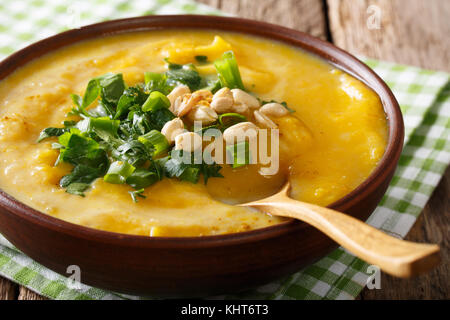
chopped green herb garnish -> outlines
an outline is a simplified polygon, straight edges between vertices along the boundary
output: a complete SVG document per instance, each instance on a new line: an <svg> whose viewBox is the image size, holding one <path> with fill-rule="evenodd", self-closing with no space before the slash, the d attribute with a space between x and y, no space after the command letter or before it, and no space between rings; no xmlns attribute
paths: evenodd
<svg viewBox="0 0 450 320"><path fill-rule="evenodd" d="M167 75L165 74L156 73L152 72L147 72L144 74L145 82L145 88L149 91L158 91L166 95L170 93L170 92L173 87L167 83Z"/></svg>
<svg viewBox="0 0 450 320"><path fill-rule="evenodd" d="M67 129L65 128L56 128L51 127L44 129L40 134L40 135L37 141L38 142L40 142L45 139L49 137L58 137L67 131Z"/></svg>
<svg viewBox="0 0 450 320"><path fill-rule="evenodd" d="M136 168L127 162L119 161L115 161L117 162L112 163L109 168L108 171L104 177L105 182L116 184L124 184L128 178L132 175Z"/></svg>
<svg viewBox="0 0 450 320"><path fill-rule="evenodd" d="M199 55L195 56L196 61L200 63L206 63L208 61L208 57L203 55Z"/></svg>
<svg viewBox="0 0 450 320"><path fill-rule="evenodd" d="M164 61L167 63L169 70L173 70L182 69L183 67L183 65L175 63L170 62L169 58L165 58Z"/></svg>
<svg viewBox="0 0 450 320"><path fill-rule="evenodd" d="M70 163L76 166L80 164L96 168L103 166L108 164L108 159L105 150L101 149L97 141L91 138L75 132L76 129L71 129L71 131L65 133L59 137L59 143L62 147L60 150L60 157L62 161Z"/></svg>
<svg viewBox="0 0 450 320"><path fill-rule="evenodd" d="M89 186L94 180L103 175L105 171L105 167L96 168L80 164L75 167L73 171L69 174L64 176L60 181L60 186L64 188L69 188L73 184L79 184L81 183L87 186ZM86 187L82 192L87 189Z"/></svg>
<svg viewBox="0 0 450 320"><path fill-rule="evenodd" d="M133 201L133 202L137 203L138 202L137 197L140 197L145 199L147 197L142 194L144 191L143 187L142 189L132 191L128 191L129 195L130 194Z"/></svg>
<svg viewBox="0 0 450 320"><path fill-rule="evenodd" d="M66 192L84 197L85 196L84 191L88 189L90 185L91 184L85 183L73 183L68 186L67 187Z"/></svg>
<svg viewBox="0 0 450 320"><path fill-rule="evenodd" d="M145 145L148 149L153 149L152 154L152 156L157 156L167 151L170 145L166 138L163 134L157 130L153 130L139 137L138 136L138 141Z"/></svg>
<svg viewBox="0 0 450 320"><path fill-rule="evenodd" d="M170 102L168 98L165 95L158 91L153 91L149 96L142 106L142 111L147 112L155 111L161 109L170 107Z"/></svg>
<svg viewBox="0 0 450 320"><path fill-rule="evenodd" d="M212 80L207 80L207 86L208 87L204 88L210 91L214 94L215 93L222 88L222 86L220 80L216 79Z"/></svg>
<svg viewBox="0 0 450 320"><path fill-rule="evenodd" d="M209 178L214 177L224 178L223 177L223 176L220 172L220 170L223 168L219 165L215 164L211 164L209 165L203 164L200 168L204 178L204 183L207 184Z"/></svg>
<svg viewBox="0 0 450 320"><path fill-rule="evenodd" d="M101 90L101 94L102 100L108 103L113 104L117 104L125 89L125 85L122 74L118 74L108 73L98 78L98 84Z"/></svg>
<svg viewBox="0 0 450 320"><path fill-rule="evenodd" d="M199 74L196 68L193 64L180 65L176 64L169 64L169 69L166 73L167 77L167 81L175 85L180 84L185 84L193 91L197 90L205 86L202 78Z"/></svg>
<svg viewBox="0 0 450 320"><path fill-rule="evenodd" d="M235 89L236 88L240 89L245 90L241 77L238 65L234 53L231 51L229 51L224 53L222 57L214 62L215 67L218 73L219 79L221 83L222 87L227 87L231 89Z"/></svg>
<svg viewBox="0 0 450 320"><path fill-rule="evenodd" d="M171 155L164 162L164 172L166 176L171 177L176 177L183 180L195 183L198 181L200 174L203 174L205 185L210 177L223 177L219 172L221 168L218 164L213 164L209 165L202 161L198 164L194 163L196 162L193 154L188 155L191 159L190 163L186 163L182 161L184 153L180 150L175 150L177 151L172 151Z"/></svg>
<svg viewBox="0 0 450 320"><path fill-rule="evenodd" d="M100 94L101 90L98 79L93 79L91 80L90 80L85 91L85 93L82 99L82 103L81 104L80 109L85 115L85 109L91 105L98 97Z"/></svg>
<svg viewBox="0 0 450 320"><path fill-rule="evenodd" d="M157 172L151 171L149 169L139 168L140 169L136 169L126 180L126 183L136 189L140 189L145 188L155 183L160 180L159 176Z"/></svg>
<svg viewBox="0 0 450 320"><path fill-rule="evenodd" d="M222 130L224 130L229 127L235 124L242 122L246 122L247 118L244 116L240 114L236 113L225 113L218 116L218 121L222 128Z"/></svg>
<svg viewBox="0 0 450 320"><path fill-rule="evenodd" d="M204 88L214 93L222 87L237 88L245 90L234 54L230 51L224 53L222 57L214 62L218 75L201 76L194 64L175 64L166 59L168 71L161 73L147 72L143 75L146 82L129 87L125 84L122 74L108 73L90 80L83 95L72 94L71 98L74 105L70 115L78 117L77 121L65 121L62 128L50 127L43 130L39 135L38 142L53 137L52 148L60 151L55 166L62 161L73 165L72 171L60 179L59 185L69 193L83 196L95 180L101 178L106 182L116 184L127 184L136 190L128 191L136 203L138 197L144 198L144 189L165 178L175 178L193 183L197 183L202 175L205 185L210 177L223 177L220 171L222 167L209 159L207 164L203 158L196 159L196 153L185 153L179 149L175 151L161 131L165 124L175 118L170 108L171 103L167 96L175 87L182 84L188 86L192 92ZM246 117L237 113L226 113L220 115L217 120L201 130L201 134L213 128L222 131L239 122L247 121ZM251 163L246 141L226 148L233 160L233 169ZM199 64L208 63L208 56L196 56L195 61ZM187 157L190 161L182 161Z"/></svg>

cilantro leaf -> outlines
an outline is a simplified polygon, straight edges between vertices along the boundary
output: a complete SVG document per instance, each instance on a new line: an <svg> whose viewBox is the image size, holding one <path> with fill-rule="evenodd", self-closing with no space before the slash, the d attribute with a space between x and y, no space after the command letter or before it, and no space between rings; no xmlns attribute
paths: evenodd
<svg viewBox="0 0 450 320"><path fill-rule="evenodd" d="M176 158L170 158L165 162L164 166L164 170L167 176L170 177L180 177L183 173L189 166L189 165L184 163L178 159Z"/></svg>
<svg viewBox="0 0 450 320"><path fill-rule="evenodd" d="M199 167L190 166L188 167L187 167L179 177L181 181L188 181L195 184L197 183L199 179L200 173L201 172Z"/></svg>
<svg viewBox="0 0 450 320"><path fill-rule="evenodd" d="M126 183L130 185L132 187L136 189L140 189L145 188L155 183L160 180L157 172L142 168L138 168L140 169L136 169L126 180Z"/></svg>
<svg viewBox="0 0 450 320"><path fill-rule="evenodd" d="M89 106L97 99L100 94L100 90L101 90L98 79L96 78L90 80L85 91L83 98L81 107L83 111L84 110Z"/></svg>
<svg viewBox="0 0 450 320"><path fill-rule="evenodd" d="M83 197L85 196L84 191L88 189L90 186L90 184L84 183L73 183L66 187L66 192L71 194L78 195Z"/></svg>
<svg viewBox="0 0 450 320"><path fill-rule="evenodd" d="M41 132L38 139L37 138L37 142L40 142L45 139L51 137L58 137L62 135L64 133L68 131L68 129L66 128L58 128L50 127L48 128L47 128L42 131Z"/></svg>
<svg viewBox="0 0 450 320"><path fill-rule="evenodd" d="M98 84L101 89L101 95L102 99L108 103L113 104L117 104L125 89L125 84L123 79L123 75L119 73L119 74L108 73L97 78Z"/></svg>
<svg viewBox="0 0 450 320"><path fill-rule="evenodd" d="M149 115L149 120L153 129L159 130L160 132L163 127L165 123L175 118L175 115L168 109L167 108L163 108L155 111L150 114Z"/></svg>
<svg viewBox="0 0 450 320"><path fill-rule="evenodd" d="M75 167L72 172L62 177L60 181L60 186L64 188L74 183L79 183L90 184L96 179L102 176L105 172L106 167L95 168L80 164Z"/></svg>
<svg viewBox="0 0 450 320"><path fill-rule="evenodd" d="M80 134L71 132L67 132L59 137L59 143L64 147L60 149L60 158L62 161L70 163L76 166L77 165L82 164L93 167L99 167L108 163L108 159L105 151L99 148L99 144L91 138L83 136Z"/></svg>
<svg viewBox="0 0 450 320"><path fill-rule="evenodd" d="M145 89L151 92L154 91L158 91L166 95L170 93L170 92L173 88L174 87L170 85L167 80L167 75L164 73L145 72L147 73L144 74L145 80Z"/></svg>
<svg viewBox="0 0 450 320"><path fill-rule="evenodd" d="M134 166L138 166L143 165L147 161L152 159L151 152L152 154L152 150L150 150L143 144L137 140L130 140L121 145L117 149L113 149L111 154L113 158L126 162Z"/></svg>
<svg viewBox="0 0 450 320"><path fill-rule="evenodd" d="M169 69L166 73L168 82L176 84L184 84L188 86L192 91L199 89L202 85L203 81L197 70L193 64L188 64L181 66L179 65L169 64Z"/></svg>
<svg viewBox="0 0 450 320"><path fill-rule="evenodd" d="M199 164L195 164L194 159L194 154L190 154L191 162L190 164L182 161L184 158L184 153L180 150L175 150L177 151L172 151L171 155L164 163L164 170L165 174L169 177L176 177L181 180L188 181L193 183L197 183L199 178L200 174L203 174L205 183L206 184L209 178L214 177L224 177L220 174L221 166L214 163L212 164L207 164L203 161Z"/></svg>
<svg viewBox="0 0 450 320"><path fill-rule="evenodd" d="M214 163L214 164L207 165L209 164L202 164L201 168L201 172L203 175L205 186L210 178L215 177L225 178L224 177L220 172L220 170L223 168L219 165Z"/></svg>

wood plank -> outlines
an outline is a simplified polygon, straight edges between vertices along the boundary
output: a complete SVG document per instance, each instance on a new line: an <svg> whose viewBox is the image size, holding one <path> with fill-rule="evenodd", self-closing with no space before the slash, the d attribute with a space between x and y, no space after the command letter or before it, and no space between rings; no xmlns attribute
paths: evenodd
<svg viewBox="0 0 450 320"><path fill-rule="evenodd" d="M450 293L449 289L450 279L450 203L449 199L450 187L450 168L449 168L431 198L421 215L405 239L412 241L434 243L438 243L441 248L441 257L442 261L439 267L428 274L409 280L394 278L385 274L381 275L381 289L377 290L373 290L365 289L361 295L361 299L450 299Z"/></svg>
<svg viewBox="0 0 450 320"><path fill-rule="evenodd" d="M21 300L46 300L48 299L44 297L26 288L27 287L20 286L18 298L16 299Z"/></svg>
<svg viewBox="0 0 450 320"><path fill-rule="evenodd" d="M406 64L409 64L431 69L450 71L450 39L448 35L450 31L450 1L432 0L425 1L421 0L362 0L358 1L348 0L328 0L329 25L334 44L354 54ZM378 9L380 14L380 28L369 29L367 23L373 22Z"/></svg>
<svg viewBox="0 0 450 320"><path fill-rule="evenodd" d="M15 300L17 299L18 291L18 286L14 283L10 281L7 279L0 277L0 300Z"/></svg>
<svg viewBox="0 0 450 320"><path fill-rule="evenodd" d="M260 0L256 1L252 0L200 0L198 1L224 11L225 12L238 16L277 24L299 30L321 38L326 39L327 35L323 1L319 0Z"/></svg>

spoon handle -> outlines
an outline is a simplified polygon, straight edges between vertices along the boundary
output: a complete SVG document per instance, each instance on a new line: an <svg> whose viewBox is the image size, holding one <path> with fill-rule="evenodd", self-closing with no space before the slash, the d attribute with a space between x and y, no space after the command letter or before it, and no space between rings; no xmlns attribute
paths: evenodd
<svg viewBox="0 0 450 320"><path fill-rule="evenodd" d="M369 225L353 217L331 209L294 200L286 196L277 195L267 199L244 204L274 215L292 218L304 221L320 230L343 247L370 264L376 265L385 272L395 276L404 278L414 276L425 272L436 266L440 260L438 245L416 243L398 239L388 235Z"/></svg>

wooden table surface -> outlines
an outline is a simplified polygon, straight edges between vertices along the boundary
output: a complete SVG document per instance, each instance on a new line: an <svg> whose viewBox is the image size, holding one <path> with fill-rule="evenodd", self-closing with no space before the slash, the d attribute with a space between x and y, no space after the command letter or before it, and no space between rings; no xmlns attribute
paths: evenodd
<svg viewBox="0 0 450 320"><path fill-rule="evenodd" d="M450 1L436 0L221 0L198 0L201 2L238 16L269 22L300 30L329 41L353 54L432 69L450 72ZM442 251L442 262L439 268L426 275L411 280L395 279L382 273L380 290L364 290L358 299L450 299L449 228L450 224L449 215L450 170L447 171L418 220L406 238L412 241L438 243ZM38 300L44 298L26 289L0 277L0 299Z"/></svg>

